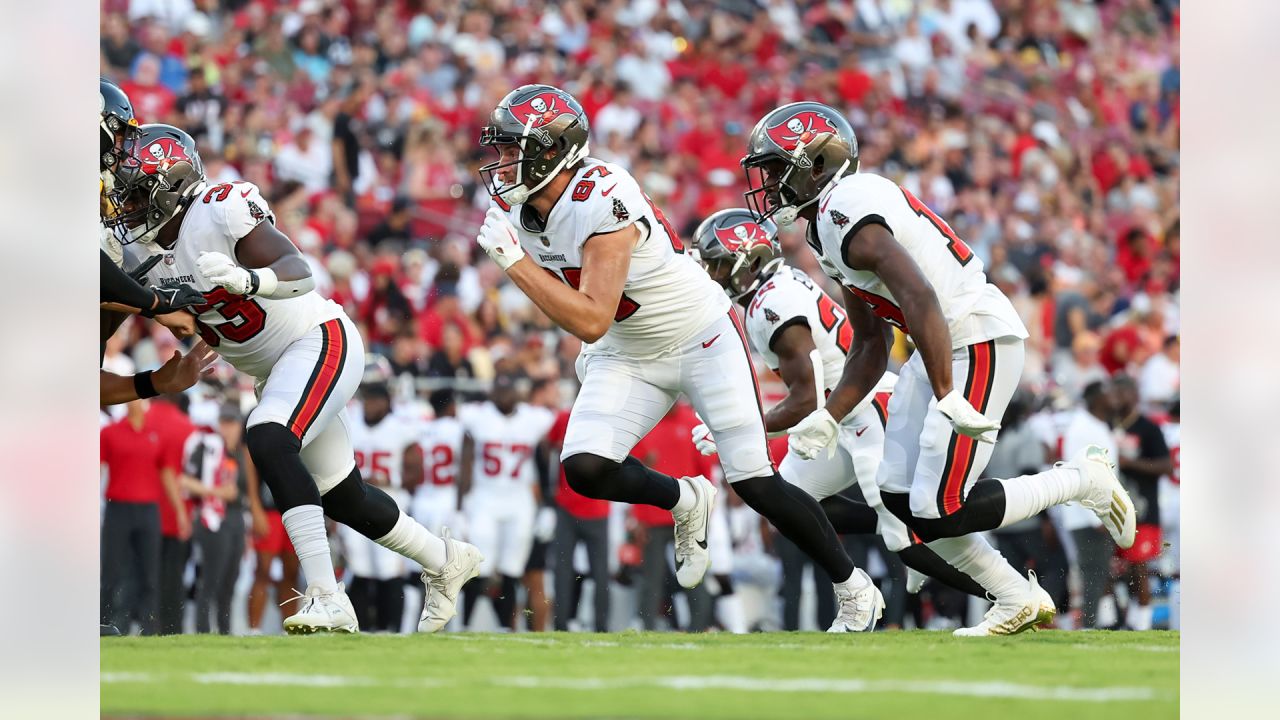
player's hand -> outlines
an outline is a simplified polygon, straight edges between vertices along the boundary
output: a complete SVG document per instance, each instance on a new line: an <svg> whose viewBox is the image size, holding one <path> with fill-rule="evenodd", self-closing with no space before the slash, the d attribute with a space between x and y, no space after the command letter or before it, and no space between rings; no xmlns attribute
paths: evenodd
<svg viewBox="0 0 1280 720"><path fill-rule="evenodd" d="M522 258L525 254L519 242L516 230L503 212L497 208L490 208L486 214L485 220L477 237L477 242L494 261L505 271Z"/></svg>
<svg viewBox="0 0 1280 720"><path fill-rule="evenodd" d="M975 409L959 391L953 390L937 402L937 409L947 417L958 434L972 437L982 442L995 443L996 432L1000 429L1000 424L989 419Z"/></svg>
<svg viewBox="0 0 1280 720"><path fill-rule="evenodd" d="M825 408L819 408L787 431L789 438L789 448L801 458L807 460L817 457L825 448L828 459L834 455L836 448L836 438L838 431L838 423Z"/></svg>
<svg viewBox="0 0 1280 720"><path fill-rule="evenodd" d="M692 441L698 451L705 456L709 456L717 453L717 447L709 429L705 423L699 423L692 431Z"/></svg>
<svg viewBox="0 0 1280 720"><path fill-rule="evenodd" d="M180 283L161 287L154 287L150 288L156 297L156 302L150 309L143 309L141 314L148 317L170 313L192 306L204 305L206 301L204 294L188 285Z"/></svg>
<svg viewBox="0 0 1280 720"><path fill-rule="evenodd" d="M247 269L238 265L234 260L222 253L202 251L197 260L197 266L202 276L207 280L223 287L233 294L248 295L254 283L251 272Z"/></svg>
<svg viewBox="0 0 1280 720"><path fill-rule="evenodd" d="M557 518L555 509L549 506L544 506L539 509L535 519L534 528L534 536L538 541L546 543L553 539L556 527Z"/></svg>
<svg viewBox="0 0 1280 720"><path fill-rule="evenodd" d="M195 315L183 310L159 315L154 318L157 322L169 329L177 339L185 339L195 336L198 332Z"/></svg>
<svg viewBox="0 0 1280 720"><path fill-rule="evenodd" d="M201 339L184 357L177 350L164 365L152 374L152 381L156 390L162 394L181 392L193 386L203 373L211 372L210 366L218 355Z"/></svg>

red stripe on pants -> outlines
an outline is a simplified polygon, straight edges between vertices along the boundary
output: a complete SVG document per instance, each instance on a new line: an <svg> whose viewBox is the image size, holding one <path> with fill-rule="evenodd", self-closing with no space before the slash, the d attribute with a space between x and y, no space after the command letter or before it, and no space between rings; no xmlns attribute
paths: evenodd
<svg viewBox="0 0 1280 720"><path fill-rule="evenodd" d="M318 375L305 391L300 411L291 424L290 429L300 440L314 421L327 395L340 374L344 346L340 320L335 319L322 324L323 342L319 361L321 365Z"/></svg>
<svg viewBox="0 0 1280 720"><path fill-rule="evenodd" d="M968 436L956 434L952 454L946 465L947 473L943 483L941 515L945 516L959 510L963 502L963 490L975 457L977 440ZM990 394L993 377L993 360L994 340L970 346L970 369L964 395L971 405L980 412L984 412Z"/></svg>

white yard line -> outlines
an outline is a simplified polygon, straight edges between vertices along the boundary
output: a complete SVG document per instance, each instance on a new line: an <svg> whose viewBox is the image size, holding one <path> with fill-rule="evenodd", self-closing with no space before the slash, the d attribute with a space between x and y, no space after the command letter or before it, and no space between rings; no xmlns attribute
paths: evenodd
<svg viewBox="0 0 1280 720"><path fill-rule="evenodd" d="M1000 682L832 679L812 678L766 678L731 675L711 676L661 676L642 678L566 678L522 676L489 679L483 683L497 688L548 689L579 691L656 688L678 691L726 690L749 692L800 693L883 693L963 696L969 697L1090 702L1139 701L1158 699L1162 694L1150 687L1097 687L1045 686ZM345 687L429 689L451 686L453 681L443 678L388 678L365 676L310 675L282 673L233 673L156 674L129 672L102 672L100 678L102 684L165 683L184 680L209 685L253 685L258 686Z"/></svg>

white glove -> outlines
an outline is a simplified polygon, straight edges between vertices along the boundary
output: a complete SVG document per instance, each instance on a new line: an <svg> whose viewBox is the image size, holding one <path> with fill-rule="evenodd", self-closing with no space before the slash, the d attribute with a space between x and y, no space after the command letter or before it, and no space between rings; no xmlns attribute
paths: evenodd
<svg viewBox="0 0 1280 720"><path fill-rule="evenodd" d="M838 423L825 408L819 408L787 431L789 438L789 448L801 458L807 460L813 459L825 448L828 459L834 455L836 448L836 438L838 431Z"/></svg>
<svg viewBox="0 0 1280 720"><path fill-rule="evenodd" d="M710 456L717 453L717 447L710 430L705 423L699 423L692 431L692 442L700 453L705 456Z"/></svg>
<svg viewBox="0 0 1280 720"><path fill-rule="evenodd" d="M959 434L972 437L982 442L991 443L995 442L996 431L1000 428L1000 424L989 419L975 409L960 392L953 390L937 402L937 409L949 419L955 431Z"/></svg>
<svg viewBox="0 0 1280 720"><path fill-rule="evenodd" d="M519 242L516 230L503 212L497 208L490 208L486 214L485 220L477 237L478 243L495 262L505 271L525 255Z"/></svg>
<svg viewBox="0 0 1280 720"><path fill-rule="evenodd" d="M544 506L539 509L535 519L534 528L534 536L536 540L544 543L549 542L553 539L556 527L557 518L554 508L548 506Z"/></svg>
<svg viewBox="0 0 1280 720"><path fill-rule="evenodd" d="M244 295L249 294L254 281L249 270L240 266L233 260L224 254L216 252L202 252L197 259L197 266L202 276L209 281L226 289L233 294Z"/></svg>

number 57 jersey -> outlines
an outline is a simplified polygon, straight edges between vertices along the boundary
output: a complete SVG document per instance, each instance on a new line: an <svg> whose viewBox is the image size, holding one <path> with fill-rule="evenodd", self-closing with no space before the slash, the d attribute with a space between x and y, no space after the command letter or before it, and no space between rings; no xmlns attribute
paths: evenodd
<svg viewBox="0 0 1280 720"><path fill-rule="evenodd" d="M808 229L807 240L822 261L824 271L866 302L876 315L909 334L905 317L891 291L874 272L853 269L845 261L848 239L868 224L877 224L886 228L911 257L935 291L951 335L952 347L957 348L1008 335L1024 339L1029 335L1008 298L986 279L982 262L942 219L905 189L878 174L859 172L843 177L818 200L818 216Z"/></svg>
<svg viewBox="0 0 1280 720"><path fill-rule="evenodd" d="M132 267L157 251L163 253L163 258L147 275L146 282L157 286L169 281L186 283L204 293L207 303L196 308L199 330L203 339L238 370L257 378L265 378L287 347L320 324L344 315L340 306L314 292L286 299L235 295L205 279L198 270L197 261L202 252L219 252L236 261L236 244L261 222L274 222L274 217L256 185L245 181L212 185L193 199L182 221L177 240L169 251L156 245L136 243L126 246Z"/></svg>

